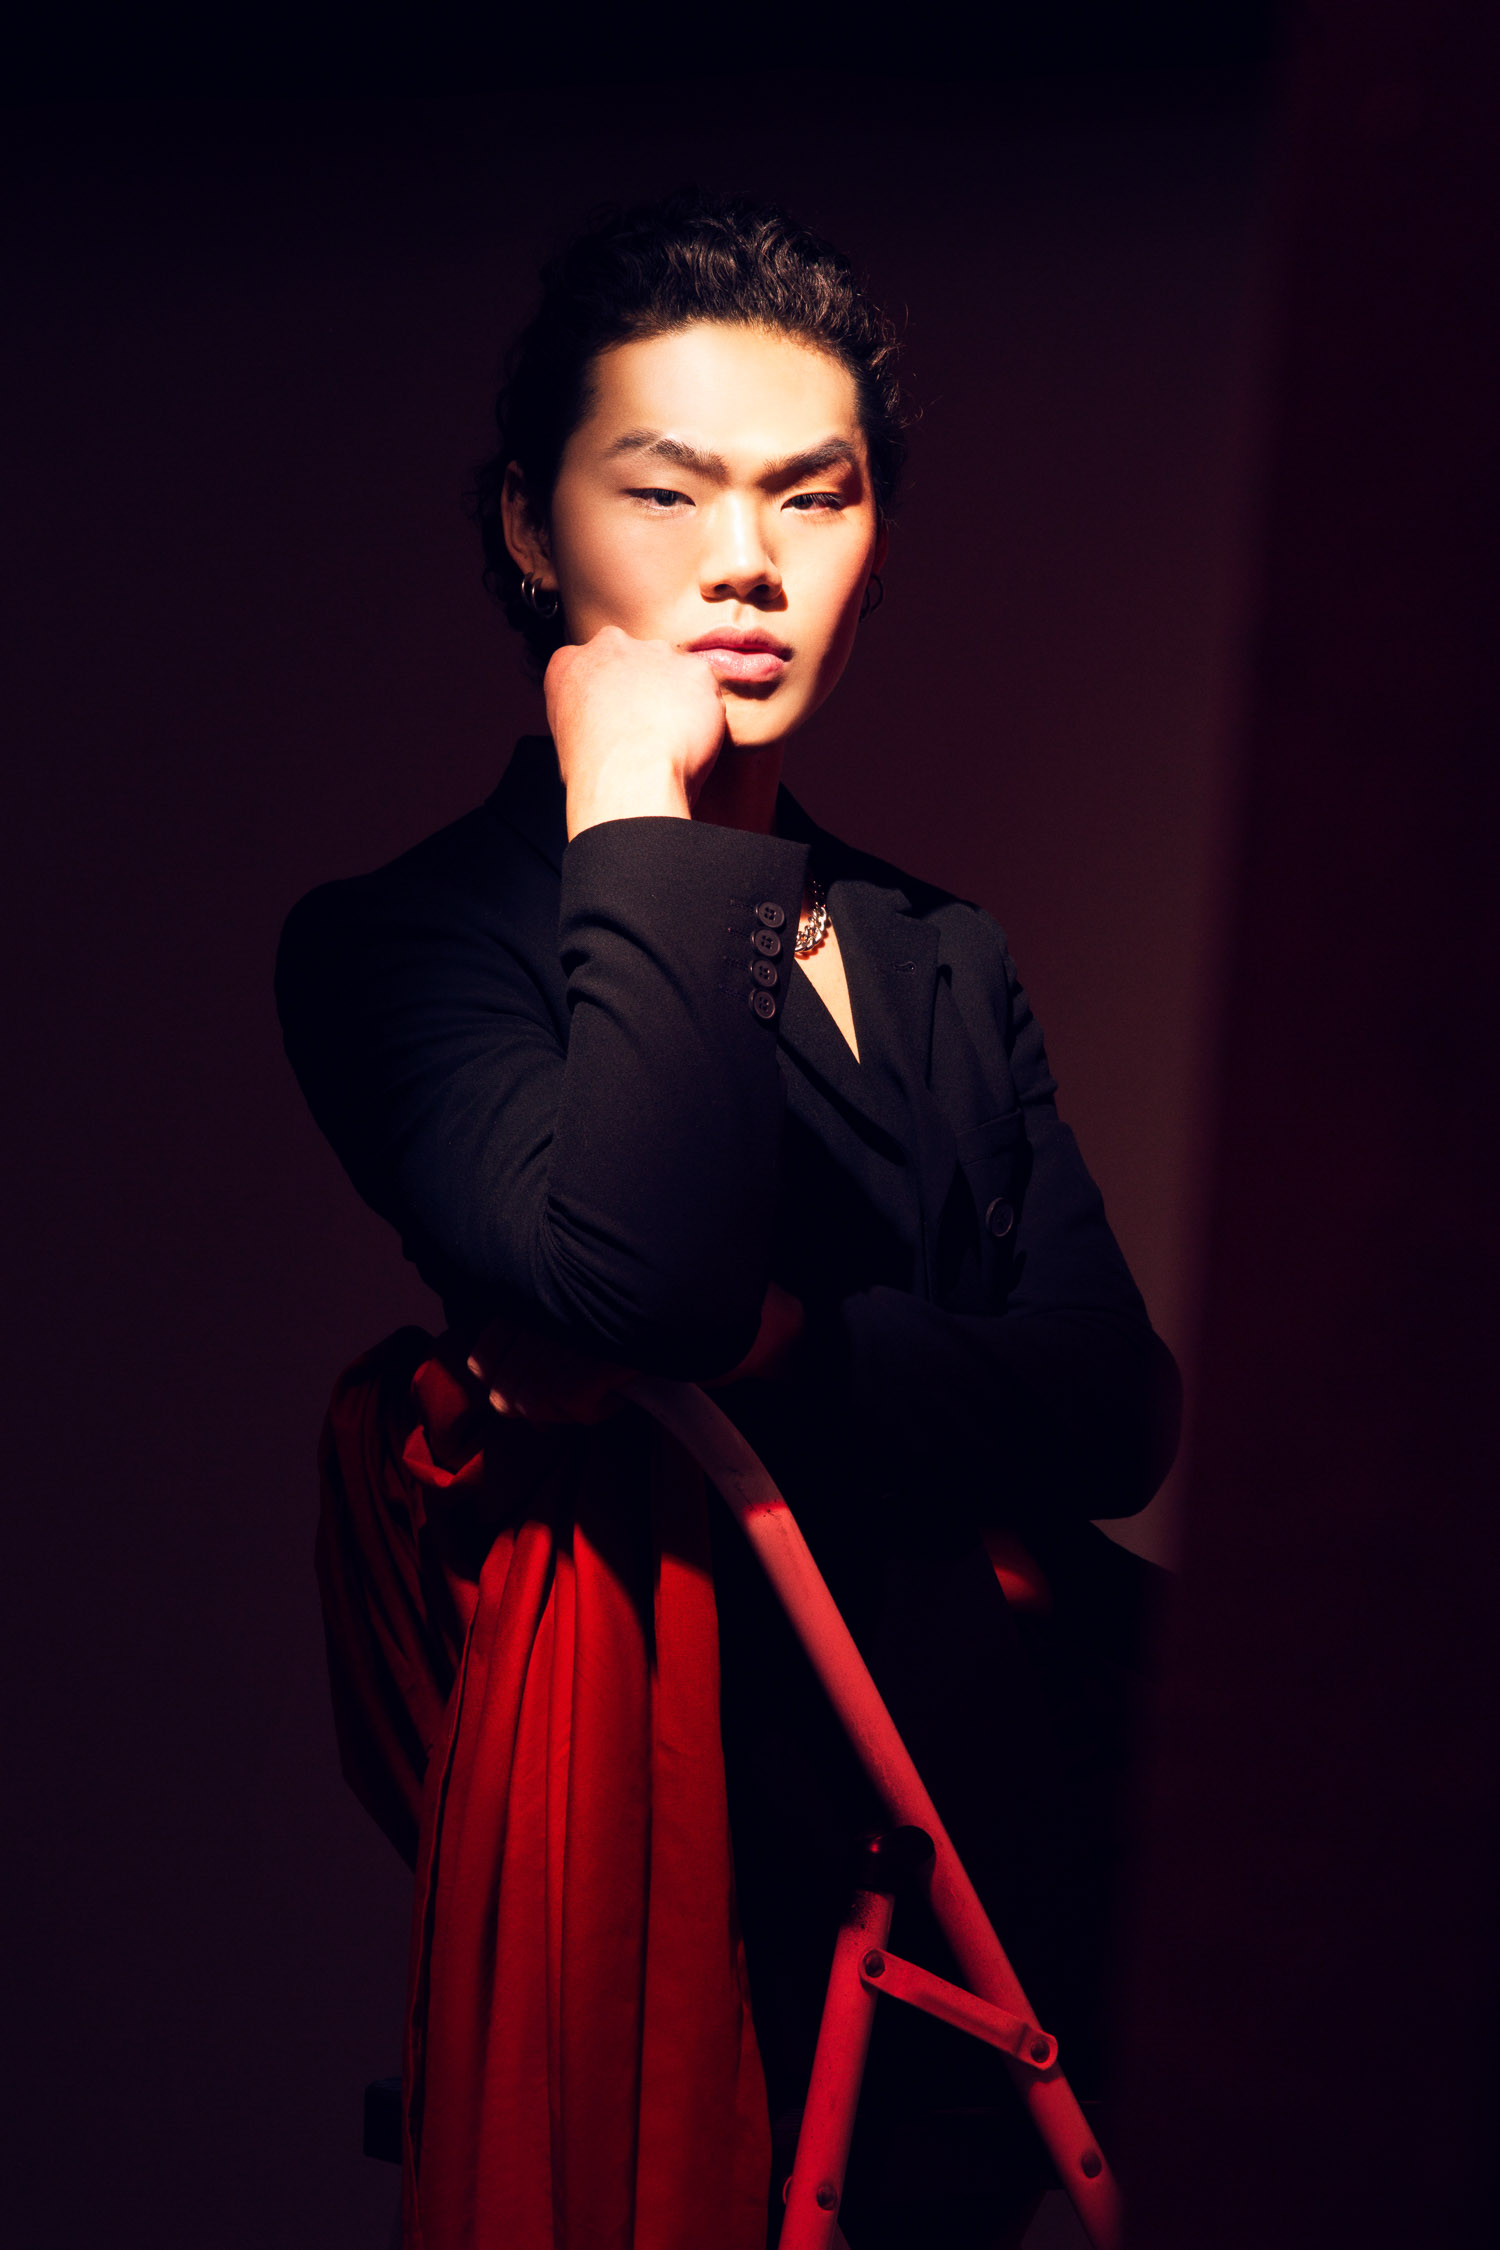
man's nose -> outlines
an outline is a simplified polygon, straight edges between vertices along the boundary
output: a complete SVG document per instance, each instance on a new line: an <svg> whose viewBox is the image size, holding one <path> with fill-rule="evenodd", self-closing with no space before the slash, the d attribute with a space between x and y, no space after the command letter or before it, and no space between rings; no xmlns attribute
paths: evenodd
<svg viewBox="0 0 1500 2250"><path fill-rule="evenodd" d="M708 535L701 560L700 585L704 597L712 599L764 600L781 592L781 575L767 542L761 506L746 496L725 493L709 512Z"/></svg>

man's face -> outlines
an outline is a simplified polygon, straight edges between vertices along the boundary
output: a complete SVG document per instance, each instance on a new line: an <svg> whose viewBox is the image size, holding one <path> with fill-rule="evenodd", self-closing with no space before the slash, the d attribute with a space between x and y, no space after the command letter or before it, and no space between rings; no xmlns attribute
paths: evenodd
<svg viewBox="0 0 1500 2250"><path fill-rule="evenodd" d="M570 641L584 643L605 625L703 655L722 683L731 743L748 749L780 740L802 723L827 697L847 663L866 586L884 551L852 374L817 346L763 329L706 322L610 348L592 366L592 404L565 447L552 503L547 546Z"/></svg>

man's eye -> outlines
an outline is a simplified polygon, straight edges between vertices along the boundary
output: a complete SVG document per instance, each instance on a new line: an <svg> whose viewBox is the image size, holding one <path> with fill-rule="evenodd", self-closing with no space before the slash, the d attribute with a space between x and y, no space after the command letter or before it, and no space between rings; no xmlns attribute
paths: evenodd
<svg viewBox="0 0 1500 2250"><path fill-rule="evenodd" d="M664 511L691 506L691 502L686 495L667 488L631 488L631 496L639 498Z"/></svg>
<svg viewBox="0 0 1500 2250"><path fill-rule="evenodd" d="M802 512L837 512L842 510L846 504L842 497L834 493L821 492L794 495L786 505Z"/></svg>

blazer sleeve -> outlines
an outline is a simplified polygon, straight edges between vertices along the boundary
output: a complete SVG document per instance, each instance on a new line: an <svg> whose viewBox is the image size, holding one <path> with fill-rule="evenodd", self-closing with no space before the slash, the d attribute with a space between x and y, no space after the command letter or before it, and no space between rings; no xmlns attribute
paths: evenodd
<svg viewBox="0 0 1500 2250"><path fill-rule="evenodd" d="M278 1001L289 1055L315 1115L365 1199L401 1229L409 1253L446 1295L518 1305L587 1348L636 1367L688 1377L723 1372L751 1346L766 1284L782 1105L774 1012L756 1013L751 968L766 906L795 928L807 847L668 818L602 823L570 843L563 857L561 895L544 889L528 917L471 881L446 879L441 861L393 885L378 876L313 892L289 917L278 961ZM552 913L566 987L567 1027L560 1026L536 972L537 925Z"/></svg>
<svg viewBox="0 0 1500 2250"><path fill-rule="evenodd" d="M992 1009L1018 1111L995 1119L991 1134L1012 1148L1004 1198L1015 1214L1006 1256L989 1292L992 1310L956 1312L894 1288L876 1287L846 1297L815 1320L810 1365L845 1396L863 1455L877 1480L930 1490L936 1477L962 1502L1043 1540L1049 1524L1133 1514L1145 1506L1171 1467L1180 1433L1181 1387L1173 1356L1154 1330L1071 1130L1060 1119L1042 1035L997 926L976 914L987 929L991 968L979 1004ZM984 1227L988 1188L973 1218Z"/></svg>

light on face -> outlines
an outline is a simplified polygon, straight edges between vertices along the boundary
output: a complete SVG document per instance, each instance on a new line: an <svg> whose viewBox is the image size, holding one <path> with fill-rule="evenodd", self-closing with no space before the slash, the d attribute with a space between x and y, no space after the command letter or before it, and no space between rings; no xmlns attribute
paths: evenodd
<svg viewBox="0 0 1500 2250"><path fill-rule="evenodd" d="M606 624L687 650L715 637L764 640L763 662L714 662L730 711L731 740L764 742L790 732L827 696L847 661L862 596L881 542L853 376L830 354L792 338L752 328L707 323L614 347L595 363L592 410L567 443L552 503L550 553L572 639L584 642Z"/></svg>

